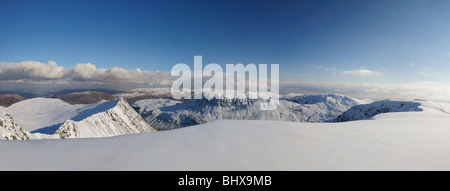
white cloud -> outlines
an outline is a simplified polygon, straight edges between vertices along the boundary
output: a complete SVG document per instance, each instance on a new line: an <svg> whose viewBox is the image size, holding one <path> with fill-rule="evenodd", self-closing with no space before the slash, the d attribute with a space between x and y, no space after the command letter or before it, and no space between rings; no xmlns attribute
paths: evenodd
<svg viewBox="0 0 450 191"><path fill-rule="evenodd" d="M85 63L87 64L77 64L69 70L67 76L72 78L75 79L91 80L95 78L95 74L97 69L96 66L90 63Z"/></svg>
<svg viewBox="0 0 450 191"><path fill-rule="evenodd" d="M90 63L81 64L77 64L73 67L67 69L62 66L58 66L54 61L49 61L47 64L34 61L24 61L26 62L12 63L4 62L0 63L0 81L5 81L17 83L40 84L81 84L85 83L98 84L140 84L150 86L166 86L171 84L171 80L168 72L162 71L145 71L138 69L128 70L119 67L105 68L98 68L94 65Z"/></svg>
<svg viewBox="0 0 450 191"><path fill-rule="evenodd" d="M365 83L354 83L332 82L314 82L293 81L289 82L280 82L280 94L291 93L317 94L338 93L361 99L367 98L376 100L385 99L402 100L421 99L441 101L450 102L450 84L446 84L433 82L420 82L405 84L387 84Z"/></svg>
<svg viewBox="0 0 450 191"><path fill-rule="evenodd" d="M171 83L169 72L157 71L144 71L139 69L127 70L119 67L105 68L98 68L94 65L90 63L85 63L83 64L77 64L73 67L68 70L66 77L76 80L86 81L107 82L132 83L136 83L152 85L170 85Z"/></svg>
<svg viewBox="0 0 450 191"><path fill-rule="evenodd" d="M446 55L448 57L450 57L450 52L447 52Z"/></svg>
<svg viewBox="0 0 450 191"><path fill-rule="evenodd" d="M43 63L31 61L16 63L10 63L4 62L0 63L0 88L16 88L22 85L23 88L35 87L46 88L44 87L78 88L93 87L102 88L129 89L139 87L169 87L173 80L170 76L170 73L165 71L145 71L138 69L128 70L120 67L104 68L98 68L94 65L90 63L78 64L68 69L62 66L58 66L55 62L51 61L47 63ZM351 96L356 98L385 99L413 99L418 98L423 99L443 101L450 101L450 84L446 84L431 82L423 82L404 84L391 84L357 83L322 82L286 81L280 83L280 93L305 93L309 94L332 93L337 93ZM382 76L382 72L371 71L366 69L361 69L350 71L343 71L343 73L358 76ZM419 72L418 75L427 75ZM26 85L31 83L33 86Z"/></svg>
<svg viewBox="0 0 450 191"><path fill-rule="evenodd" d="M356 76L382 76L383 74L383 73L375 71L373 71L365 69L357 69L359 70L345 71L342 73L346 74L350 74Z"/></svg>
<svg viewBox="0 0 450 191"><path fill-rule="evenodd" d="M330 71L336 71L337 69L333 67L329 67L315 66L314 68L319 70Z"/></svg>
<svg viewBox="0 0 450 191"><path fill-rule="evenodd" d="M18 63L12 63L4 62L0 63L0 80L12 80L29 79L34 80L55 79L62 78L65 73L65 68L57 65L54 61L49 61L47 64L33 61L25 61Z"/></svg>

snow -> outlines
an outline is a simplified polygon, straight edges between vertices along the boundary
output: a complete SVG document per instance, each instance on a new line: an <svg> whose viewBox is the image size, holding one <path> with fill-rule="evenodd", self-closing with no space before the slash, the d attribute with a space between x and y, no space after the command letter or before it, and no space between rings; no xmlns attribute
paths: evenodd
<svg viewBox="0 0 450 191"><path fill-rule="evenodd" d="M289 93L284 95L281 97L287 98L287 99L299 96L302 96L306 94L298 93Z"/></svg>
<svg viewBox="0 0 450 191"><path fill-rule="evenodd" d="M129 134L156 131L149 124L145 122L143 118L123 99L117 99L99 104L89 110L85 110L70 120L68 120L58 128L55 133L61 138L75 138L98 137L105 137Z"/></svg>
<svg viewBox="0 0 450 191"><path fill-rule="evenodd" d="M430 101L422 100L405 101L401 101L381 100L383 101L378 101L366 104L362 104L354 106L337 117L334 121L338 122L353 121L355 120L370 119L374 116L379 114L391 112L401 112L422 111L427 108L430 108L445 113L450 114L450 104L446 103Z"/></svg>
<svg viewBox="0 0 450 191"><path fill-rule="evenodd" d="M80 109L87 105L71 105L59 99L49 98L34 98L18 102L8 107L8 109L15 118L20 125L26 130L32 132L38 130L38 132L49 134L53 133L63 122L74 117L78 114Z"/></svg>
<svg viewBox="0 0 450 191"><path fill-rule="evenodd" d="M30 139L47 139L70 138L103 137L122 135L126 134L153 131L155 130L148 124L141 117L124 99L119 99L107 101L103 100L89 105L70 105L58 99L46 98L34 98L11 105L8 109L17 120L18 124L23 126L25 130L32 131Z"/></svg>
<svg viewBox="0 0 450 191"><path fill-rule="evenodd" d="M275 121L239 120L219 120L200 125L168 131L153 132L97 139L45 140L15 141L0 141L0 150L2 154L0 161L0 170L450 170L450 151L450 118L447 114L429 107L420 112L385 113L375 116L373 120L366 120L341 123L302 123Z"/></svg>
<svg viewBox="0 0 450 191"><path fill-rule="evenodd" d="M330 121L334 119L345 111L356 105L367 102L345 96L333 94L326 95L305 95L281 98L277 110L261 110L261 103L264 101L260 99L228 99L224 98L220 99L198 99L181 102L161 99L157 100L142 100L131 104L144 118L151 126L159 130L167 130L200 124L218 119L269 120L289 121L298 122L319 122Z"/></svg>
<svg viewBox="0 0 450 191"><path fill-rule="evenodd" d="M340 95L331 94L327 95L298 95L281 98L279 110L263 114L256 110L260 100L206 99L182 102L162 99L136 101L133 105L140 113L158 116L159 123L164 124L171 120L180 120L174 124L189 125L178 122L188 122L182 116L201 124L167 131L154 131L134 109L123 99L104 101L89 105L81 105L71 106L57 100L40 98L22 101L7 108L0 107L0 135L20 139L32 138L32 140L21 141L0 140L0 170L450 170L450 104L423 100L405 101L382 101L358 100ZM69 117L53 135L25 132L13 113L18 114L19 118L36 116L34 119L46 118ZM302 121L325 120L341 114L349 117L346 123L312 123L281 121L280 120ZM40 125L56 123L49 121L33 121ZM77 139L45 139L37 140L33 138L79 138ZM248 118L266 120L243 120ZM106 138L88 138L87 137L106 137Z"/></svg>
<svg viewBox="0 0 450 191"><path fill-rule="evenodd" d="M421 103L421 106L438 110L443 112L446 113L450 114L450 103L437 102L433 101L422 100L418 100L415 102Z"/></svg>
<svg viewBox="0 0 450 191"><path fill-rule="evenodd" d="M17 123L6 108L0 106L0 139L13 140L26 140L30 139L30 133L26 131L19 125Z"/></svg>
<svg viewBox="0 0 450 191"><path fill-rule="evenodd" d="M312 95L308 95L295 93L291 93L284 96L284 99L296 102L300 104L314 104L322 102L323 103L336 104L340 104L347 103L344 105L359 104L368 104L373 102L372 100L368 99L358 99L347 96L340 94L326 94Z"/></svg>
<svg viewBox="0 0 450 191"><path fill-rule="evenodd" d="M377 101L369 104L363 104L355 106L350 109L346 111L335 119L336 122L355 121L353 120L369 119L374 116L382 113L395 112L403 112L418 111L422 111L423 109L418 107L422 105L422 104L418 102L408 101L396 101L385 100L381 101Z"/></svg>
<svg viewBox="0 0 450 191"><path fill-rule="evenodd" d="M182 102L167 99L163 99L159 98L161 99L146 99L137 101L132 104L133 107L140 113L146 113L153 110L163 107L171 106Z"/></svg>

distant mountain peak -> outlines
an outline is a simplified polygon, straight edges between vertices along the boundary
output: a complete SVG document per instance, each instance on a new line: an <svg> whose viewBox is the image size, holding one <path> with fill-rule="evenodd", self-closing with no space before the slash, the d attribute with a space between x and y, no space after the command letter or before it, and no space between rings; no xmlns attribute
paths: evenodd
<svg viewBox="0 0 450 191"><path fill-rule="evenodd" d="M117 98L112 95L104 92L94 91L86 91L82 92L76 92L64 94L57 94L52 96L53 98L57 98L62 100L70 104L90 104L103 100L111 100Z"/></svg>

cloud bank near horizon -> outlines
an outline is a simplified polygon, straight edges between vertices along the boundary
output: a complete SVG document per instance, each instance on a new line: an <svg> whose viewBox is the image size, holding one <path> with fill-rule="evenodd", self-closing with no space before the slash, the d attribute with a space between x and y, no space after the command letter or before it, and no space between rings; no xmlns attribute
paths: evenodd
<svg viewBox="0 0 450 191"><path fill-rule="evenodd" d="M94 64L88 63L80 63L70 68L59 66L53 61L48 61L48 63L44 63L33 61L25 61L20 63L0 62L0 81L1 89L10 89L22 86L31 89L42 89L57 88L61 89L84 88L104 88L120 90L139 88L170 87L175 78L171 77L169 71L146 71L138 69L128 70L120 67L104 68L97 68ZM293 93L316 94L322 94L333 93L342 94L361 99L367 98L376 100L383 99L395 99L399 100L412 99L424 99L450 102L450 84L446 84L433 82L421 82L398 84L355 83L337 82L322 82L288 81L280 81L279 85L281 94ZM358 70L347 73L356 76L374 76L383 75L372 71Z"/></svg>
<svg viewBox="0 0 450 191"><path fill-rule="evenodd" d="M316 82L294 81L289 82L280 82L280 94L294 93L315 94L330 93L341 94L361 99L365 99L366 98L376 100L388 99L399 100L405 100L420 99L450 102L450 84L437 83L429 81L406 84L388 84L366 83L357 83L335 82Z"/></svg>
<svg viewBox="0 0 450 191"><path fill-rule="evenodd" d="M153 86L169 86L172 82L168 72L164 71L145 71L138 69L128 70L119 67L105 68L98 68L94 65L90 63L80 63L68 69L62 66L58 66L55 61L48 61L48 63L44 63L33 61L26 61L18 63L0 62L0 81L14 83L43 84L67 84L65 85L75 84L79 85L84 83L88 84L119 85L121 84Z"/></svg>

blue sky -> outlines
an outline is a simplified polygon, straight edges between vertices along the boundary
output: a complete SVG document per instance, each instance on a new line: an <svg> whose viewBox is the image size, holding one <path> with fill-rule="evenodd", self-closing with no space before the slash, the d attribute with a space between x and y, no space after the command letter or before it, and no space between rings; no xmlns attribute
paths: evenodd
<svg viewBox="0 0 450 191"><path fill-rule="evenodd" d="M47 63L52 60L59 66L69 69L78 63L91 63L98 68L120 67L127 70L139 69L147 71L170 71L171 67L178 63L193 64L193 55L202 55L204 63L230 64L231 63L280 64L281 79L285 81L357 83L386 84L409 84L427 82L443 84L450 82L450 11L450 0L360 0L272 1L256 0L252 1L216 0L203 1L195 0L148 0L144 1L88 0L29 0L0 0L0 62L17 63L28 61Z"/></svg>

